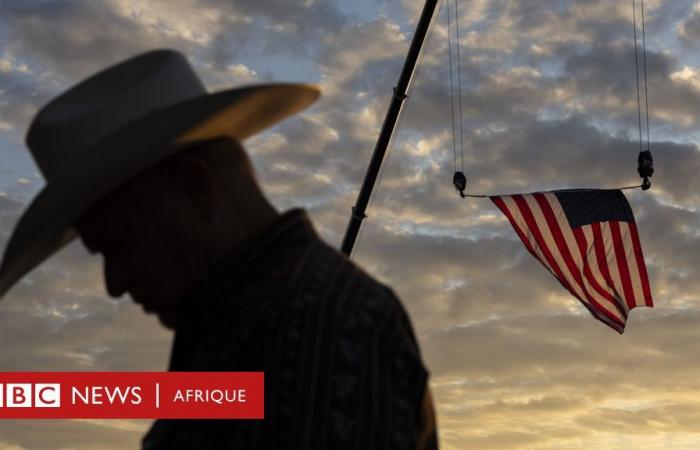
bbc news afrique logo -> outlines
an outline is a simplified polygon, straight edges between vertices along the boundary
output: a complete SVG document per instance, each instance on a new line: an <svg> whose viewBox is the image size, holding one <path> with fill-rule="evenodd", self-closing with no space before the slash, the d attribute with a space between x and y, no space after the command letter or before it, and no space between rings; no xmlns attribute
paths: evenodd
<svg viewBox="0 0 700 450"><path fill-rule="evenodd" d="M127 419L264 419L264 373L260 372L0 372L0 419Z"/></svg>
<svg viewBox="0 0 700 450"><path fill-rule="evenodd" d="M0 384L0 408L59 408L61 403L60 388L60 384L52 383L9 383L5 384Z"/></svg>

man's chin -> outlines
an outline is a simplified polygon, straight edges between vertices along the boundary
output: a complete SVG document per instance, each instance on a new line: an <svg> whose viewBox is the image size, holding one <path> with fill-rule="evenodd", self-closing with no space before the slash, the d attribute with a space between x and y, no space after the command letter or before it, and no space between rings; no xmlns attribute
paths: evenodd
<svg viewBox="0 0 700 450"><path fill-rule="evenodd" d="M158 319L161 324L166 328L170 330L175 330L177 323L177 318L176 314L168 312L164 312L149 308L144 306L143 309L144 313L148 315L155 315Z"/></svg>
<svg viewBox="0 0 700 450"><path fill-rule="evenodd" d="M161 324L166 328L170 330L176 330L177 321L176 316L172 314L159 313L155 312Z"/></svg>
<svg viewBox="0 0 700 450"><path fill-rule="evenodd" d="M144 313L148 315L156 315L162 325L166 328L173 330L176 328L177 322L177 316L175 312L169 311L160 311L156 304L143 301L141 302L134 300L136 303L140 304L142 308Z"/></svg>

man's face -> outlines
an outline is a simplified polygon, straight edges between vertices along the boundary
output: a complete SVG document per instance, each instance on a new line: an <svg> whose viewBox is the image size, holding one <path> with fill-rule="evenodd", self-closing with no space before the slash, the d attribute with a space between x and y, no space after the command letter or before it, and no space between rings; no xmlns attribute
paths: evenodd
<svg viewBox="0 0 700 450"><path fill-rule="evenodd" d="M142 175L119 188L94 206L82 217L77 226L82 241L92 253L100 253L103 258L106 289L110 296L119 297L126 293L147 312L157 314L162 324L171 329L176 328L178 313L178 300L196 284L196 277L193 271L190 236L191 224L187 218L187 210L177 191L169 187L159 177Z"/></svg>

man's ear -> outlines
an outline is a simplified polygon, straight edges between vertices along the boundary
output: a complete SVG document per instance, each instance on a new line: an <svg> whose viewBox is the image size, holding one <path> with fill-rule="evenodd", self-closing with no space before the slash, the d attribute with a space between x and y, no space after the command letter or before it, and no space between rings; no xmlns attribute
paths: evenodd
<svg viewBox="0 0 700 450"><path fill-rule="evenodd" d="M214 198L216 189L214 173L204 159L193 155L187 155L177 158L169 167L168 174L171 181L178 190L185 194L186 199L194 209L199 219L203 221L209 221L213 218Z"/></svg>

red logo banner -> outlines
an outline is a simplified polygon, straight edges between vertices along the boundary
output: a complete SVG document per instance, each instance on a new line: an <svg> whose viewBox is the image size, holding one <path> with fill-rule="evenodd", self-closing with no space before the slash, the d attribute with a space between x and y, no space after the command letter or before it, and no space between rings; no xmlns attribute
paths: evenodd
<svg viewBox="0 0 700 450"><path fill-rule="evenodd" d="M29 419L33 418L56 419L114 418L231 419L264 419L264 372L5 372L0 374L0 419Z"/></svg>

